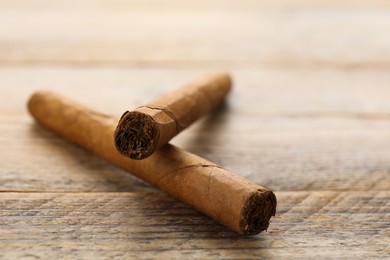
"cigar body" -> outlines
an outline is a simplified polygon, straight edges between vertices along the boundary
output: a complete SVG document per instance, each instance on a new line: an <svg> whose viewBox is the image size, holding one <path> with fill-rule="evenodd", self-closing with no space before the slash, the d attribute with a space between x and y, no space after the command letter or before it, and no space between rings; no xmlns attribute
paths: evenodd
<svg viewBox="0 0 390 260"><path fill-rule="evenodd" d="M256 234L268 228L270 217L275 215L276 205L276 198L271 190L251 182L235 174L230 172L211 162L168 144L157 151L151 156L144 160L133 160L123 156L116 150L113 136L117 120L109 116L98 113L68 99L49 92L38 92L31 97L28 103L29 111L36 120L59 135L89 150L104 159L137 176L167 193L204 213L241 234L247 235Z"/></svg>
<svg viewBox="0 0 390 260"><path fill-rule="evenodd" d="M125 156L135 159L143 159L149 157L155 150L160 148L169 142L172 138L199 118L214 109L223 102L231 87L231 80L228 74L221 73L206 76L190 83L179 89L156 99L144 106L138 108L131 112L127 111L122 115L115 132L115 145L119 152Z"/></svg>

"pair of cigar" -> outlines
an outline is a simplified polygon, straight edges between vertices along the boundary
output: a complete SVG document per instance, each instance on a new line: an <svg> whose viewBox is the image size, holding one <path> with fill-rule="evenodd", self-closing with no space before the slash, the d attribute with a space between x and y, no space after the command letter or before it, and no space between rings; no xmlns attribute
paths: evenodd
<svg viewBox="0 0 390 260"><path fill-rule="evenodd" d="M207 160L182 150L168 143L172 138L200 117L210 112L222 103L231 88L231 78L226 74L215 74L204 77L132 111L126 111L118 122L115 118L92 110L66 98L50 92L36 92L29 98L28 108L33 117L40 123L65 138L91 151L97 155L157 187L168 194L195 208L237 232L244 235L254 235L268 228L270 219L276 213L276 198L274 193L267 188L245 179Z"/></svg>

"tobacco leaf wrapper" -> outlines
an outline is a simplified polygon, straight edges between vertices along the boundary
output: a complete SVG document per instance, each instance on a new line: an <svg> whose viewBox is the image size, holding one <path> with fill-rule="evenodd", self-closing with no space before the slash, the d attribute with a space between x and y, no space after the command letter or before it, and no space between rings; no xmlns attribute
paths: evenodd
<svg viewBox="0 0 390 260"><path fill-rule="evenodd" d="M106 115L98 113L68 99L49 92L38 92L31 97L28 103L29 111L38 122L65 138L91 151L102 158L135 175L181 201L195 208L241 234L252 235L267 229L271 216L275 216L276 206L276 198L273 192L266 188L249 181L207 160L168 144L163 147L145 160L133 160L121 155L115 148L113 135L116 125L116 119Z"/></svg>
<svg viewBox="0 0 390 260"><path fill-rule="evenodd" d="M115 132L115 144L119 152L128 157L135 159L143 159L149 157L155 150L160 148L167 143L180 132L191 124L203 115L207 114L221 104L231 88L231 79L228 74L220 73L205 76L188 84L183 87L156 99L144 106L138 108L131 112L127 111L122 115Z"/></svg>

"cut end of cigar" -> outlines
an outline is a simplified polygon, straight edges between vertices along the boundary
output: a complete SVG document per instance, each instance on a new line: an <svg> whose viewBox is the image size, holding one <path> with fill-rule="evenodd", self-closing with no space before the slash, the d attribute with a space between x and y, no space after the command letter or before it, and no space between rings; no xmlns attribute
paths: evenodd
<svg viewBox="0 0 390 260"><path fill-rule="evenodd" d="M123 155L128 157L132 159L140 160L149 157L154 151L158 143L160 134L158 127L156 123L151 116L135 111L130 112L126 111L122 116L115 131L114 137L115 139L115 145L118 151Z"/></svg>
<svg viewBox="0 0 390 260"><path fill-rule="evenodd" d="M268 229L269 224L271 216L275 216L277 202L276 197L272 191L259 190L250 196L243 208L241 221L240 224L240 230L242 234L247 235L254 235Z"/></svg>

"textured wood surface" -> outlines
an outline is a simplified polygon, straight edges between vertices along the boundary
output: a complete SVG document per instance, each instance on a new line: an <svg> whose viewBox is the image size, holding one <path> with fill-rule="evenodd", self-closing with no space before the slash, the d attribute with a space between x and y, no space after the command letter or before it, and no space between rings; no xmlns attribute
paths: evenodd
<svg viewBox="0 0 390 260"><path fill-rule="evenodd" d="M385 71L370 71L359 69L350 73L336 70L264 69L254 70L232 70L236 83L225 108L201 121L174 139L174 144L207 158L245 177L277 190L369 190L373 189L388 190L390 186L389 161L390 155L390 109L387 97L390 74ZM0 128L1 144L9 152L0 158L2 177L0 181L2 189L10 191L23 189L52 191L61 190L126 191L146 187L134 178L37 126L25 110L27 97L35 90L44 87L59 92L100 111L107 111L119 117L123 111L143 104L154 97L166 92L201 74L202 71L153 70L69 69L30 68L26 69L0 69L0 85L16 87L0 89L2 96L17 97L5 99L1 105L4 112L0 116L3 123Z"/></svg>
<svg viewBox="0 0 390 260"><path fill-rule="evenodd" d="M264 235L252 237L242 237L192 209L162 194L140 192L100 193L1 193L1 233L0 256L7 258L35 257L53 258L60 254L72 258L118 257L175 258L179 259L184 257L245 259L267 257L311 258L316 257L384 257L390 255L390 228L388 224L390 220L390 192L326 192L277 192L280 202L278 215L274 220L273 227Z"/></svg>
<svg viewBox="0 0 390 260"><path fill-rule="evenodd" d="M231 258L235 259L266 258L385 258L390 255L390 38L386 32L390 30L390 5L388 1L251 1L132 1L52 1L0 0L0 258L159 258ZM206 73L223 69L231 71L234 81L234 88L225 106L173 139L174 144L213 161L245 177L275 190L278 198L278 211L267 232L247 239L239 236L205 216L165 195L156 189L37 125L26 112L26 100L32 92L39 89L47 89L61 93L97 110L119 116L126 110L137 107Z"/></svg>

